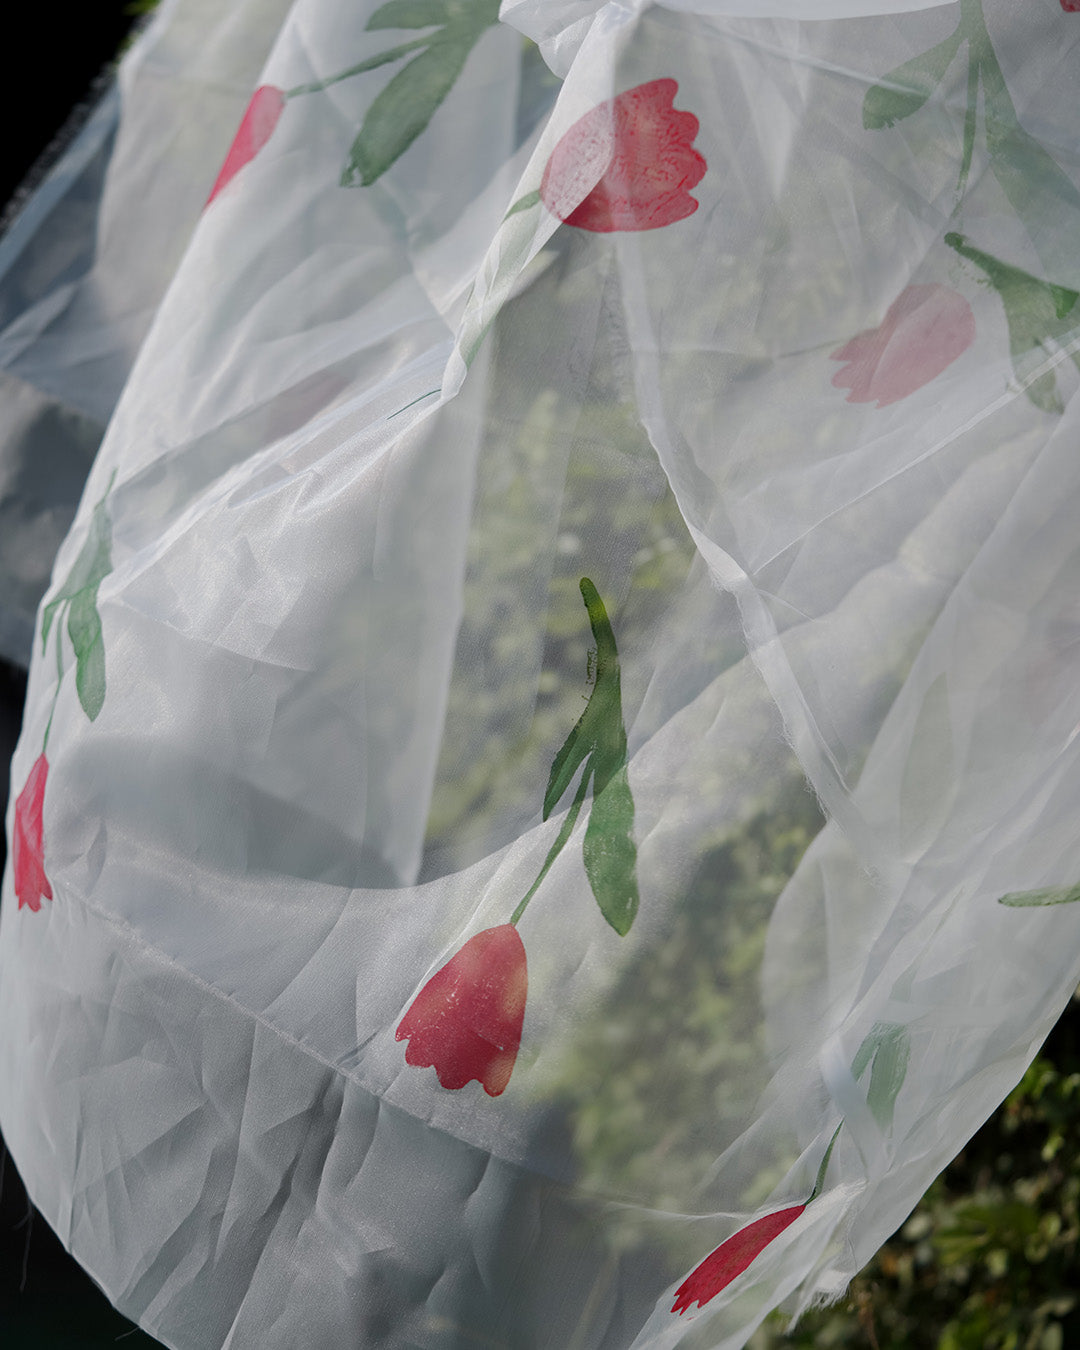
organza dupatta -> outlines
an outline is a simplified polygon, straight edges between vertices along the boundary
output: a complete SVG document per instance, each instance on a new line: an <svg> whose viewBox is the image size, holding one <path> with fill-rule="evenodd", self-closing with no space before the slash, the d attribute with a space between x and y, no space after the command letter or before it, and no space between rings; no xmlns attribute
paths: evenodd
<svg viewBox="0 0 1080 1350"><path fill-rule="evenodd" d="M300 0L290 8L231 5L230 42L272 27L271 55L214 157L178 168L203 206L133 364L38 614L25 727L15 761L0 946L0 1122L36 1204L121 1310L177 1350L356 1346L605 1349L742 1346L769 1311L835 1298L1019 1077L1080 978L1077 548L1080 159L1074 121L1080 17L1068 3L649 3ZM130 59L203 13L199 0L173 0Z"/></svg>

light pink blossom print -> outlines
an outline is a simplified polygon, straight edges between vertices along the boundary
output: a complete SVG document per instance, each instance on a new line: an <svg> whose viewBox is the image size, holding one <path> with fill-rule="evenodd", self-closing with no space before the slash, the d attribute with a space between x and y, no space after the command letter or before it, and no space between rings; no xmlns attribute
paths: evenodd
<svg viewBox="0 0 1080 1350"><path fill-rule="evenodd" d="M259 151L272 136L285 105L286 95L278 87L266 85L257 88L248 105L230 148L207 200L207 207L240 170L253 160Z"/></svg>
<svg viewBox="0 0 1080 1350"><path fill-rule="evenodd" d="M909 285L893 303L878 328L862 332L831 354L831 359L846 363L832 378L834 387L851 390L846 401L854 403L876 402L879 409L907 397L937 377L973 344L976 331L974 316L965 298L943 284Z"/></svg>

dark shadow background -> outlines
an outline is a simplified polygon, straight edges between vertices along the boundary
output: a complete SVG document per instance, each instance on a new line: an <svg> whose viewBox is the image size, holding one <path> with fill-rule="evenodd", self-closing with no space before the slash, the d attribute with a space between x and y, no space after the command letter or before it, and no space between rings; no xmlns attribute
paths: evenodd
<svg viewBox="0 0 1080 1350"><path fill-rule="evenodd" d="M18 5L24 39L8 44L10 78L0 84L0 221L22 189L38 180L66 141L107 77L114 56L141 18L142 5L125 0L62 0L58 5ZM7 1350L140 1350L158 1345L113 1309L95 1285L66 1253L46 1222L33 1211L16 1170L0 1141L0 1344ZM26 687L26 673L0 659L0 803L7 806L9 761L18 735ZM0 866L6 856L6 840L0 833ZM17 55L22 79L15 78Z"/></svg>

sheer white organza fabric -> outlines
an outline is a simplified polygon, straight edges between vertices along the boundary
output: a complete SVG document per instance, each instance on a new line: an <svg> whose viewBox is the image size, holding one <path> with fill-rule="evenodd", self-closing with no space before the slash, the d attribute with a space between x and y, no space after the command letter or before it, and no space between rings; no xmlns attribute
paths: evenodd
<svg viewBox="0 0 1080 1350"><path fill-rule="evenodd" d="M327 0L167 1L127 60L151 109L148 56L173 53L159 119L119 94L124 175L105 177L98 218L117 230L111 188L141 217L108 268L139 277L169 239L169 283L139 289L157 308L127 377L37 620L24 732L14 761L0 943L0 1125L37 1206L118 1307L175 1350L497 1346L561 1350L742 1346L769 1311L835 1298L1019 1077L1080 979L1077 353L1080 348L1080 19L1056 0L589 3ZM193 116L206 118L205 155L172 153ZM47 386L47 330L25 346ZM188 41L213 10L214 44Z"/></svg>
<svg viewBox="0 0 1080 1350"><path fill-rule="evenodd" d="M232 0L228 3L164 4L162 17L127 56L112 86L70 141L48 175L0 238L0 657L24 667L30 663L35 616L58 547L71 524L78 496L140 345L195 226L209 188L289 6L287 0Z"/></svg>

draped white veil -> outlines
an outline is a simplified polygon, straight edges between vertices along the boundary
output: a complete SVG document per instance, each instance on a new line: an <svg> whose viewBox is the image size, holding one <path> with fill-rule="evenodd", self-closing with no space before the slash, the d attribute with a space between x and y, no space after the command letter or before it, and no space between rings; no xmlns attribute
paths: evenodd
<svg viewBox="0 0 1080 1350"><path fill-rule="evenodd" d="M1080 978L1078 394L1080 355L1080 14L1073 0L505 0L167 0L122 65L118 86L0 244L0 422L10 465L100 449L37 617L33 612L59 527L32 491L10 495L0 644L34 646L24 730L14 762L0 945L0 1124L37 1206L118 1307L176 1350L496 1346L561 1350L741 1346L771 1309L834 1299L1021 1075Z"/></svg>

